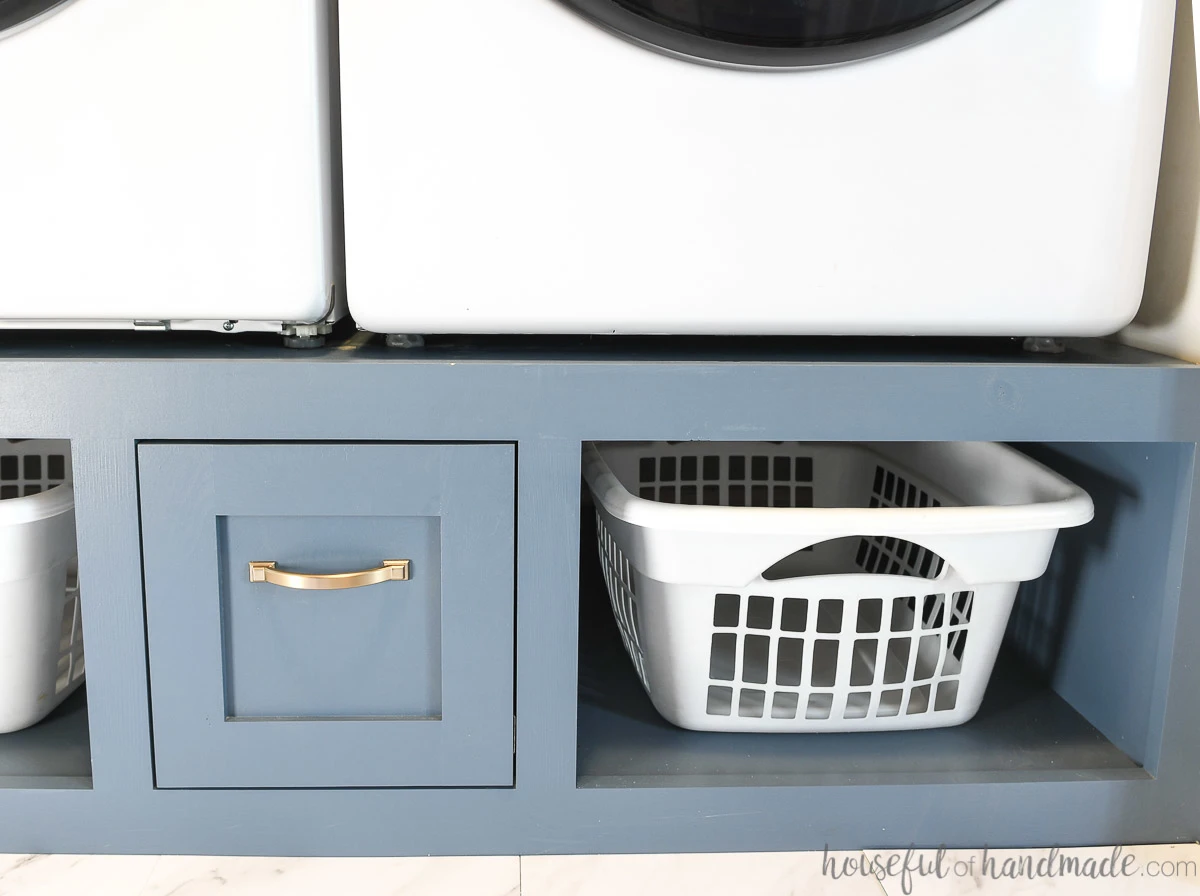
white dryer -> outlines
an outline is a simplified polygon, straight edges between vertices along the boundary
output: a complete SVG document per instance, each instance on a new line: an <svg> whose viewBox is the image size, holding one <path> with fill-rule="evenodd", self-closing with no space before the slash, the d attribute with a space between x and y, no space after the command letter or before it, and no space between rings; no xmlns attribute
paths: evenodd
<svg viewBox="0 0 1200 896"><path fill-rule="evenodd" d="M126 327L279 331L301 343L318 338L343 313L339 165L336 137L336 8L334 0L0 0L0 260L0 327Z"/></svg>
<svg viewBox="0 0 1200 896"><path fill-rule="evenodd" d="M340 0L348 285L351 312L362 328L383 332L1075 335L1113 332L1134 316L1142 289L1160 153L1175 0L356 0Z"/></svg>

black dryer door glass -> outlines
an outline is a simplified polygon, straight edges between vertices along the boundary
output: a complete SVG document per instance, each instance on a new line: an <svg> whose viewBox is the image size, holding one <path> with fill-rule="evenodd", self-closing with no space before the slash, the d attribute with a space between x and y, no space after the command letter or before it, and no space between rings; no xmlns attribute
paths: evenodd
<svg viewBox="0 0 1200 896"><path fill-rule="evenodd" d="M0 0L0 36L7 30L23 24L55 7L66 4L70 0Z"/></svg>
<svg viewBox="0 0 1200 896"><path fill-rule="evenodd" d="M998 0L563 0L569 5L607 28L633 40L671 54L703 61L745 66L790 68L844 62L890 51L936 37L994 4Z"/></svg>

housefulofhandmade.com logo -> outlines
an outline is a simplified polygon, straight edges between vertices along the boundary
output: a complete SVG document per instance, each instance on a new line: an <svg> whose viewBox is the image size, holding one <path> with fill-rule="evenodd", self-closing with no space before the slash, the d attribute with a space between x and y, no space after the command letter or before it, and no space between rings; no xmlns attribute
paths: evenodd
<svg viewBox="0 0 1200 896"><path fill-rule="evenodd" d="M977 853L951 852L946 848L892 852L831 855L828 847L823 851L823 876L836 880L848 877L873 877L878 880L899 879L903 893L911 894L917 878L973 878L980 887L990 881L1072 879L1087 880L1139 877L1154 878L1196 877L1198 872L1196 860L1138 862L1138 858L1117 845L1107 854L1097 855L1095 850L1074 850L1054 848L1027 853L1007 851L1000 855L992 854L986 847Z"/></svg>

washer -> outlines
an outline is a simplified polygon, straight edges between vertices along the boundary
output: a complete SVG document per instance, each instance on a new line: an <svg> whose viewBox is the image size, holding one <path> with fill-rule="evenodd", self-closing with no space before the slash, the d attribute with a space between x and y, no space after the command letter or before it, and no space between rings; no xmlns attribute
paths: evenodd
<svg viewBox="0 0 1200 896"><path fill-rule="evenodd" d="M0 0L0 220L0 327L120 327L278 331L302 343L316 341L344 311L340 223L340 149L336 142L336 4L330 0Z"/></svg>
<svg viewBox="0 0 1200 896"><path fill-rule="evenodd" d="M1162 135L1172 33L1172 0L456 0L342 0L340 7L348 278L351 312L363 328L386 333L913 334L1065 336L1113 332L1134 316L1142 290Z"/></svg>

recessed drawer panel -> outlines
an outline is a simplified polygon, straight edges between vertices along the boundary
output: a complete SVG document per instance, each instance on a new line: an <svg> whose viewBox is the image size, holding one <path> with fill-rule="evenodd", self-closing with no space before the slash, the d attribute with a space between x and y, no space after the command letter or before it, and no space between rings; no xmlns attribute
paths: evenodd
<svg viewBox="0 0 1200 896"><path fill-rule="evenodd" d="M514 449L507 445L210 445L149 443L138 447L156 776L158 787L331 787L510 786L513 780L513 641Z"/></svg>

